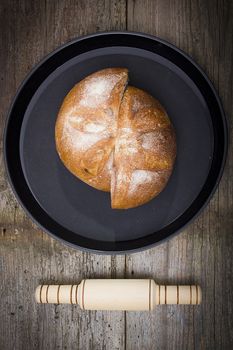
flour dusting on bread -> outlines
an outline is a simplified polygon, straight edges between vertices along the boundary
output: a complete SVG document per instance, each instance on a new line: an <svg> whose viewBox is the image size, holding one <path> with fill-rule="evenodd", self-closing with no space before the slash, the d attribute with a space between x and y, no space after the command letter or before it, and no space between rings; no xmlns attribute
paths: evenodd
<svg viewBox="0 0 233 350"><path fill-rule="evenodd" d="M176 144L174 130L165 111L157 100L144 91L131 86L127 86L128 76L127 68L109 68L90 75L75 86L66 97L59 112L56 124L56 146L60 157L67 168L80 179L93 187L111 193L111 206L115 209L124 209L136 207L145 203L154 198L165 186L171 174L176 154Z"/></svg>
<svg viewBox="0 0 233 350"><path fill-rule="evenodd" d="M111 153L108 160L106 164L106 168L108 171L112 171L113 167L113 160L114 160L113 156L113 152L111 152Z"/></svg>
<svg viewBox="0 0 233 350"><path fill-rule="evenodd" d="M128 128L123 128L119 129L116 140L115 145L115 152L120 153L118 152L131 153L137 153L138 151L138 143L136 138L136 134L133 130L132 128L126 127Z"/></svg>
<svg viewBox="0 0 233 350"><path fill-rule="evenodd" d="M156 172L147 170L134 170L132 174L129 189L129 193L131 193L137 191L139 186L146 184L152 183L153 182L158 178L158 174Z"/></svg>
<svg viewBox="0 0 233 350"><path fill-rule="evenodd" d="M73 114L72 114L68 116L69 121L74 123L76 124L80 124L84 122L86 118L82 116Z"/></svg>
<svg viewBox="0 0 233 350"><path fill-rule="evenodd" d="M85 131L91 133L98 133L103 132L106 128L108 126L98 123L87 123L84 128Z"/></svg>
<svg viewBox="0 0 233 350"><path fill-rule="evenodd" d="M92 77L84 86L82 94L82 97L80 101L80 105L83 106L91 108L95 108L101 105L102 104L107 102L110 97L112 91L116 84L119 80L119 76L117 75L110 75L110 74L105 76L96 78Z"/></svg>
<svg viewBox="0 0 233 350"><path fill-rule="evenodd" d="M160 144L164 142L164 137L162 133L160 132L150 132L143 134L141 137L142 142L142 146L145 150L149 150L156 149L156 147Z"/></svg>
<svg viewBox="0 0 233 350"><path fill-rule="evenodd" d="M80 150L84 151L95 145L95 144L101 140L109 137L109 133L107 132L98 133L84 132L79 130L75 128L67 121L64 126L63 133L63 141L71 151L74 150Z"/></svg>

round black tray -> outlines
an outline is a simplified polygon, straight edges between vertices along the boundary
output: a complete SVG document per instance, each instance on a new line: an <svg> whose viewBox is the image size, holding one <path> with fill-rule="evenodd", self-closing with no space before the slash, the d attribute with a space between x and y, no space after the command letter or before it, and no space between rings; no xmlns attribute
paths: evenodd
<svg viewBox="0 0 233 350"><path fill-rule="evenodd" d="M219 99L212 85L207 77L191 58L172 45L157 38L145 34L125 32L107 32L94 34L74 40L54 51L35 67L21 86L13 102L7 119L4 142L5 161L10 183L18 200L30 216L48 233L73 247L107 253L120 253L136 251L150 247L184 228L203 208L208 202L215 190L222 174L227 152L227 122ZM177 158L174 171L165 190L156 198L144 206L127 210L111 210L109 194L94 189L75 178L62 164L56 152L54 138L54 128L57 112L64 97L73 85L89 74L103 68L116 66L127 67L129 71L129 83L145 90L158 99L166 109L175 127L177 139Z"/></svg>

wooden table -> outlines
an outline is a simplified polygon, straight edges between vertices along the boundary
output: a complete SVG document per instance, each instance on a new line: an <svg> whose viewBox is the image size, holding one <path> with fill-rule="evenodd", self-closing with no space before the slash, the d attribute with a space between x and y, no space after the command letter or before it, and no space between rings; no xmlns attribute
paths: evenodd
<svg viewBox="0 0 233 350"><path fill-rule="evenodd" d="M232 140L224 174L219 187L210 203L201 215L182 233L157 247L144 252L125 256L99 256L74 250L54 240L35 226L23 211L15 199L6 181L2 153L0 157L0 220L1 224L0 245L0 350L23 349L82 349L160 349L233 349L233 261L232 257L233 247L232 225L233 156ZM147 32L167 40L184 50L206 71L219 93L229 120L233 121L233 1L215 0L148 0L92 1L58 0L30 1L2 0L0 15L0 118L2 136L4 123L10 103L21 81L36 63L52 50L71 39L84 34L107 30L126 30ZM38 283L78 283L82 278L107 277L113 278L120 277L132 278L149 276L166 283L199 283L203 289L203 303L201 307L170 306L158 307L154 312L94 312L82 311L76 306L36 305L33 294Z"/></svg>

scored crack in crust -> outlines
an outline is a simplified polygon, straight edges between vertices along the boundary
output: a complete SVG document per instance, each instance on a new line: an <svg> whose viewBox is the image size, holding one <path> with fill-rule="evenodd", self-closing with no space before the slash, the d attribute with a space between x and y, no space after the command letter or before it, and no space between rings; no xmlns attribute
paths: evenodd
<svg viewBox="0 0 233 350"><path fill-rule="evenodd" d="M74 86L65 98L59 112L55 128L56 148L63 163L74 175L96 189L111 192L111 207L117 209L125 209L139 206L149 201L162 191L166 185L172 171L176 155L176 145L174 129L165 111L158 101L144 91L131 86L127 86L128 78L128 70L123 68L108 68L92 74Z"/></svg>
<svg viewBox="0 0 233 350"><path fill-rule="evenodd" d="M142 90L129 86L126 90L120 107L118 119L118 129L115 143L114 158L114 170L112 176L113 177L111 192L111 202L112 208L129 208L144 204L160 193L165 186L172 171L176 153L175 133L171 123L165 111L161 106L158 101Z"/></svg>

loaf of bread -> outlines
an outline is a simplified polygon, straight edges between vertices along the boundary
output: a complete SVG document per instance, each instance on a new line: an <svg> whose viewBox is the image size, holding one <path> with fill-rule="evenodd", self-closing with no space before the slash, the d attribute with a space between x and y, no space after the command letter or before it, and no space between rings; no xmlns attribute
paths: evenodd
<svg viewBox="0 0 233 350"><path fill-rule="evenodd" d="M90 75L74 86L65 98L59 112L55 128L56 148L61 159L65 166L78 178L94 188L111 193L111 207L117 209L125 209L139 206L151 200L163 190L172 172L176 155L176 145L174 129L165 111L158 101L142 90L128 85L128 70L123 68L109 68L97 72Z"/></svg>

